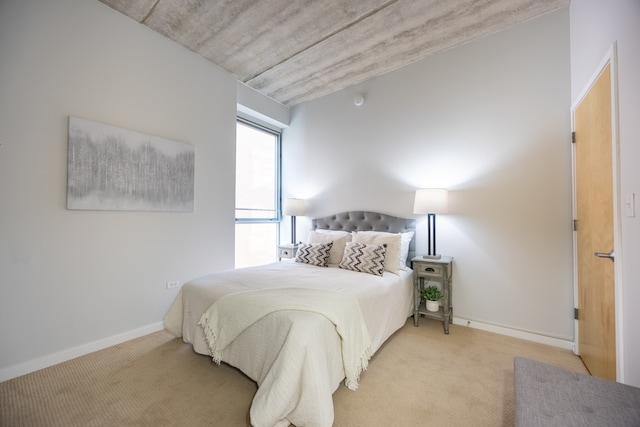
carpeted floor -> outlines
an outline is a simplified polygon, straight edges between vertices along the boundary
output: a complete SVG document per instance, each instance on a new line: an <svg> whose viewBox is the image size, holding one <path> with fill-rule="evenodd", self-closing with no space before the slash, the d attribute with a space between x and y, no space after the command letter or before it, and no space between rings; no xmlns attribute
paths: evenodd
<svg viewBox="0 0 640 427"><path fill-rule="evenodd" d="M0 426L12 427L27 426L214 426L227 427L250 426L248 412L257 385L237 370L227 365L215 366L208 357L195 354L188 345L162 331L24 376L0 383ZM342 384L334 395L335 426L512 426L514 414L513 356L523 356L582 372L587 372L580 359L569 351L451 324L450 335L443 335L441 322L423 319L417 329L409 318L406 324L375 355L361 379L358 391L350 391Z"/></svg>

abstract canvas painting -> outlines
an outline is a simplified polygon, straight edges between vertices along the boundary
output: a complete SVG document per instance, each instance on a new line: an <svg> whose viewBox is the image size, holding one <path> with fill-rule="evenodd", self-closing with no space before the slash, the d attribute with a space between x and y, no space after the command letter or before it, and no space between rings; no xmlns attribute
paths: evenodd
<svg viewBox="0 0 640 427"><path fill-rule="evenodd" d="M69 123L67 197L67 208L85 210L128 210L147 211L192 212L194 207L194 177L195 153L192 145L111 126L76 117L70 116Z"/></svg>

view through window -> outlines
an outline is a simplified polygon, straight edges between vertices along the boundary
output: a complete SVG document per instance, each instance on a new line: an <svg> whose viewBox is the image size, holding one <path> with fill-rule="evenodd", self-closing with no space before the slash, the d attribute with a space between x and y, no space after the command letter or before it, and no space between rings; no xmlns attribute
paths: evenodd
<svg viewBox="0 0 640 427"><path fill-rule="evenodd" d="M238 118L236 138L236 205L235 248L235 268L269 263L277 260L278 228L279 224L280 176L280 134L274 131Z"/></svg>

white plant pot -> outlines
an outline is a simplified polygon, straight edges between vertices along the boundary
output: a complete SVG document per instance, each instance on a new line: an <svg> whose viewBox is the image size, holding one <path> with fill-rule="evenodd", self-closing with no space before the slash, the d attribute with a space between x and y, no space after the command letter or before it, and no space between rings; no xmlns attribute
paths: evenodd
<svg viewBox="0 0 640 427"><path fill-rule="evenodd" d="M426 307L427 311L432 312L437 312L439 309L439 301L433 301L427 300L426 303Z"/></svg>

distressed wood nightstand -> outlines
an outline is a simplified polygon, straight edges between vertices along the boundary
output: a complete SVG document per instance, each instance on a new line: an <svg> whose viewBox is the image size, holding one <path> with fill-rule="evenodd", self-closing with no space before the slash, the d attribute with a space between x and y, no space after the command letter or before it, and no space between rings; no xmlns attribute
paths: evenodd
<svg viewBox="0 0 640 427"><path fill-rule="evenodd" d="M414 284L414 326L419 326L419 316L440 320L443 322L444 331L445 335L449 333L449 325L452 321L452 310L453 312L451 287L452 267L453 257L442 256L440 259L432 259L419 256L412 259L412 263ZM421 301L420 291L423 289L426 283L431 281L438 282L443 295L443 304L437 312L431 312L426 310L425 303Z"/></svg>
<svg viewBox="0 0 640 427"><path fill-rule="evenodd" d="M293 245L291 244L284 244L278 246L278 258L279 260L286 259L291 259L295 258L298 247L298 244Z"/></svg>

